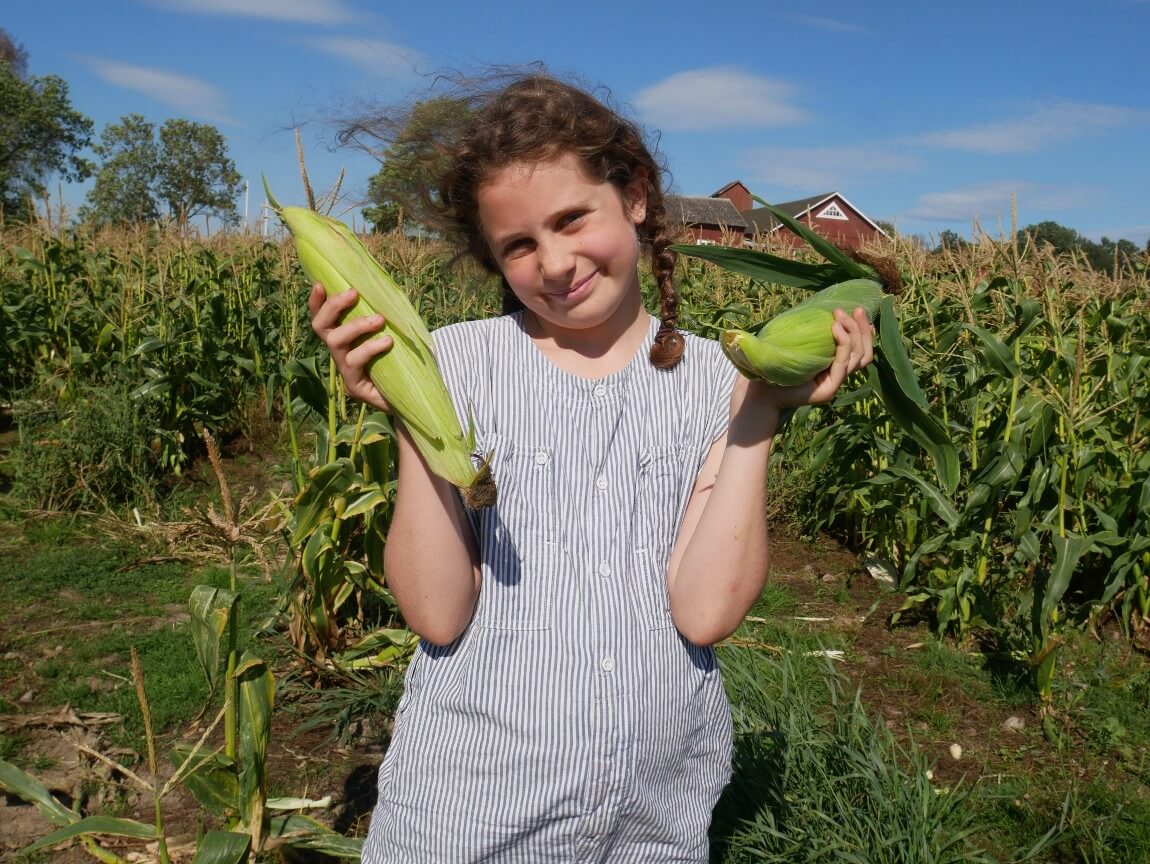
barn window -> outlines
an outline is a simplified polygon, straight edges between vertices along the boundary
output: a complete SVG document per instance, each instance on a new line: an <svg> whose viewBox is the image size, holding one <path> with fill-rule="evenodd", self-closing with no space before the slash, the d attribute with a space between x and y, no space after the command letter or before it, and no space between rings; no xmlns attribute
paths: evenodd
<svg viewBox="0 0 1150 864"><path fill-rule="evenodd" d="M816 215L816 218L840 220L847 221L848 217L835 203L831 203Z"/></svg>

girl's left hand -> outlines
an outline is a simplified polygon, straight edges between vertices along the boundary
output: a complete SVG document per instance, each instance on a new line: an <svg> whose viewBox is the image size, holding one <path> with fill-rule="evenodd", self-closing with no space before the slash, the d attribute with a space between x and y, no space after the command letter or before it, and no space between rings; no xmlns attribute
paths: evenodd
<svg viewBox="0 0 1150 864"><path fill-rule="evenodd" d="M831 401L850 374L869 365L873 359L873 327L868 321L864 309L856 308L851 316L842 310L835 310L835 322L832 328L836 343L836 354L831 366L815 377L807 402L812 404Z"/></svg>
<svg viewBox="0 0 1150 864"><path fill-rule="evenodd" d="M868 322L864 309L856 308L852 316L840 309L835 310L835 320L832 329L836 345L836 352L832 364L809 382L789 388L774 388L779 407L792 407L801 405L826 403L833 399L848 376L852 373L869 365L873 359L873 326Z"/></svg>

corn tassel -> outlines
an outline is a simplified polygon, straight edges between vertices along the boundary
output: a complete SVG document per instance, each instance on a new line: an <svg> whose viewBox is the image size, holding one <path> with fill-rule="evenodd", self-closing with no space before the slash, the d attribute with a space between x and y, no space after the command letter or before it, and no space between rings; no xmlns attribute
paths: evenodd
<svg viewBox="0 0 1150 864"><path fill-rule="evenodd" d="M822 290L770 320L756 332L729 330L722 332L721 343L727 356L744 375L781 386L792 386L808 382L832 363L836 348L832 332L835 308L841 308L850 315L858 307L862 307L872 323L877 313L883 296L881 285L876 280L860 278L843 281Z"/></svg>
<svg viewBox="0 0 1150 864"><path fill-rule="evenodd" d="M386 321L382 332L393 339L392 348L372 361L367 370L371 380L406 427L431 471L460 489L466 506L476 510L495 503L495 486L485 461L477 468L473 456L475 444L473 426L465 436L432 353L430 333L407 296L343 222L300 207L281 207L268 191L269 202L294 237L301 266L310 281L322 284L329 297L354 288L360 296L355 305L345 313L343 321L381 313Z"/></svg>

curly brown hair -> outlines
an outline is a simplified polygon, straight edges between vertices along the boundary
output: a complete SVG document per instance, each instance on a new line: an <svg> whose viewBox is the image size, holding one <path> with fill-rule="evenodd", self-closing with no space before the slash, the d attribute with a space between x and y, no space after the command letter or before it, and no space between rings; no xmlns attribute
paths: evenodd
<svg viewBox="0 0 1150 864"><path fill-rule="evenodd" d="M444 233L457 239L461 246L489 272L503 277L481 231L477 198L480 187L491 175L514 162L548 161L570 152L580 159L589 176L612 184L622 191L634 178L644 178L647 215L636 231L650 257L651 268L661 297L660 324L649 359L656 368L669 369L677 364L685 347L682 335L676 330L679 296L673 280L675 255L668 248L672 241L667 228L662 169L639 126L584 89L535 68L527 72L504 73L484 82L485 87L466 81L451 98L466 106L466 120L455 130L438 129L419 145L438 180L424 192L421 209ZM503 279L503 312L523 308ZM362 125L357 130L345 129L344 140L365 129ZM394 132L401 126L393 120L388 127Z"/></svg>

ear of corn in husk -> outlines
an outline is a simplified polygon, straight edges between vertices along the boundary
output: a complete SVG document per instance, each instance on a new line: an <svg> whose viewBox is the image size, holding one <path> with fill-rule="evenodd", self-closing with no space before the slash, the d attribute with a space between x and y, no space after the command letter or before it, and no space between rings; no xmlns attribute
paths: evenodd
<svg viewBox="0 0 1150 864"><path fill-rule="evenodd" d="M322 284L329 297L354 288L360 297L343 320L379 314L386 320L382 332L392 338L394 346L374 360L367 370L372 381L396 414L406 426L431 471L459 488L466 505L474 510L491 505L495 499L495 486L486 462L477 467L472 455L475 447L473 427L464 434L434 358L429 331L405 293L343 222L301 207L280 206L265 185L269 202L295 239L299 261L309 280Z"/></svg>
<svg viewBox="0 0 1150 864"><path fill-rule="evenodd" d="M826 288L773 318L755 332L736 330L724 330L720 341L727 356L744 375L781 386L792 386L808 382L832 363L836 348L832 332L835 308L841 308L850 315L859 306L865 310L869 321L873 322L883 296L881 285L873 279L858 278L844 281Z"/></svg>
<svg viewBox="0 0 1150 864"><path fill-rule="evenodd" d="M893 294L897 294L903 281L896 261L842 250L784 211L752 195L780 224L802 239L825 260L821 263L796 260L750 248L707 245L672 244L669 250L709 261L728 271L743 274L762 283L782 285L821 292L804 302L832 310L837 306L849 310L862 304L878 330L873 363L868 371L868 386L887 410L891 419L927 452L933 460L943 495L953 495L959 483L960 463L957 447L951 441L945 420L935 416L919 386L898 326ZM784 324L773 321L744 337L733 331L723 336L724 348L729 341L728 355L747 376L762 377L765 371L786 383L808 380L832 362L833 348L829 317L825 326L814 324L814 312L805 312L805 325L825 334L821 349L813 346L796 327L791 338L800 341L782 358L773 336ZM873 281L882 288L875 311L855 298L839 295L858 279ZM772 355L761 344L771 334L776 353ZM817 360L806 355L817 352Z"/></svg>

